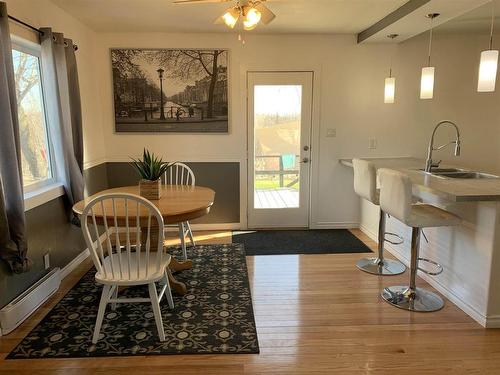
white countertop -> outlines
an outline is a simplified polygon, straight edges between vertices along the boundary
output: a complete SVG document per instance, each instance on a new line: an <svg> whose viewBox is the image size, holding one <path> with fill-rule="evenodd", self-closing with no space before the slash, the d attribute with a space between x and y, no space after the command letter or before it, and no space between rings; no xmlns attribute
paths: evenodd
<svg viewBox="0 0 500 375"><path fill-rule="evenodd" d="M419 170L425 166L425 160L409 157L401 157L397 158L362 158L374 163L377 168L387 168L401 171L409 176L417 192L432 194L453 202L484 201L500 201L500 179L496 178L488 179L461 179L441 177L431 175ZM339 159L340 163L344 165L352 168L352 159ZM441 168L453 167L455 166L442 165Z"/></svg>

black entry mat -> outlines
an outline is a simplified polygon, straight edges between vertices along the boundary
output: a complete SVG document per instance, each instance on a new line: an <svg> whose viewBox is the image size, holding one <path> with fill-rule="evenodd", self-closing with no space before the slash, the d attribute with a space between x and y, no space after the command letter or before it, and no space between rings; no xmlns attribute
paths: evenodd
<svg viewBox="0 0 500 375"><path fill-rule="evenodd" d="M262 255L312 254L329 254L352 253L367 253L372 251L366 245L348 230L344 229L333 229L329 230L274 230L252 231L239 231L233 232L233 243L243 243L247 256Z"/></svg>
<svg viewBox="0 0 500 375"><path fill-rule="evenodd" d="M94 279L95 269L90 270L6 358L11 359L94 357L113 356L189 354L225 354L258 353L259 351L244 250L241 244L197 246L188 250L188 256L193 262L193 268L176 274L177 279L186 283L188 291L183 297L173 293L175 306L171 311L165 299L160 301L166 342L159 341L152 309L150 303L129 303L119 304L115 312L107 307L99 341L94 345L91 341L102 288ZM119 297L147 297L147 285L127 288L119 293Z"/></svg>

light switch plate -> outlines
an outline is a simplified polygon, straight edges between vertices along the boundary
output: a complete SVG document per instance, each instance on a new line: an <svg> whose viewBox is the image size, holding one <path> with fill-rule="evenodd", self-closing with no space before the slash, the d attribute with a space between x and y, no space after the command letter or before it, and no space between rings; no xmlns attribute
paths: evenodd
<svg viewBox="0 0 500 375"><path fill-rule="evenodd" d="M47 253L45 255L44 253L43 259L44 265L44 269L46 270L50 268L50 255L51 254Z"/></svg>
<svg viewBox="0 0 500 375"><path fill-rule="evenodd" d="M327 137L336 137L336 129L334 128L328 128L326 134Z"/></svg>

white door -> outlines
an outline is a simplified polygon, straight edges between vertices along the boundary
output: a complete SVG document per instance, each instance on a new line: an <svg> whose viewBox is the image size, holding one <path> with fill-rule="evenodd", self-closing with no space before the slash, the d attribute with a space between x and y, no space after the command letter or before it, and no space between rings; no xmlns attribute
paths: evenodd
<svg viewBox="0 0 500 375"><path fill-rule="evenodd" d="M248 228L270 228L274 227L291 228L308 227L309 219L309 195L310 151L313 72L249 72L247 76L248 106Z"/></svg>

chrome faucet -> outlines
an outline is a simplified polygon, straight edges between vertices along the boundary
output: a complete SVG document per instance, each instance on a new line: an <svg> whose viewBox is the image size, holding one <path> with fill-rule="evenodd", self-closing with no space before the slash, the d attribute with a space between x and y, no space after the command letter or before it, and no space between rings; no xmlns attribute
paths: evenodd
<svg viewBox="0 0 500 375"><path fill-rule="evenodd" d="M461 148L460 133L459 129L457 125L451 121L447 120L443 120L438 123L435 127L432 133L428 148L428 152L427 157L425 169L426 172L431 172L432 168L438 167L441 161L437 162L438 163L433 162L432 157L432 153L436 150L440 150L447 146L451 144L455 144L455 150L454 152L455 156L460 156ZM456 140L445 144L435 148L434 145L434 140L435 134L437 130L440 126L445 124L450 125L454 127L456 131Z"/></svg>

